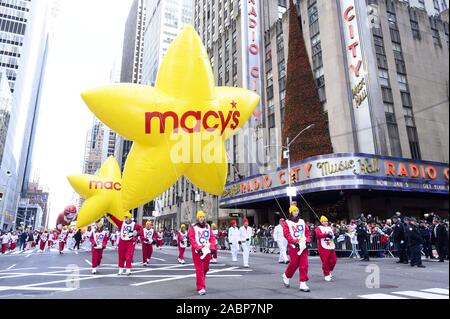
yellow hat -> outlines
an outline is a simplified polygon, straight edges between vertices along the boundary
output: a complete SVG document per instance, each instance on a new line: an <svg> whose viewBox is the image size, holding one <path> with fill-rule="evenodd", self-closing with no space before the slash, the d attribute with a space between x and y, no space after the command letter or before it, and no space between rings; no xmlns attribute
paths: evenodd
<svg viewBox="0 0 450 319"><path fill-rule="evenodd" d="M202 217L205 217L205 212L203 211L198 211L196 217L198 219Z"/></svg>
<svg viewBox="0 0 450 319"><path fill-rule="evenodd" d="M64 226L63 229L66 230L67 228L67 226Z"/></svg>
<svg viewBox="0 0 450 319"><path fill-rule="evenodd" d="M328 222L328 220L325 216L321 216L320 218L320 222L323 223L324 222Z"/></svg>
<svg viewBox="0 0 450 319"><path fill-rule="evenodd" d="M213 223L212 222L211 227L216 227L216 225L217 224Z"/></svg>
<svg viewBox="0 0 450 319"><path fill-rule="evenodd" d="M147 225L152 225L152 222L151 221L147 221L146 224Z"/></svg>
<svg viewBox="0 0 450 319"><path fill-rule="evenodd" d="M181 224L180 228L186 228L186 225L185 224Z"/></svg>
<svg viewBox="0 0 450 319"><path fill-rule="evenodd" d="M124 213L124 215L125 219L127 217L131 218L131 216L132 216L130 212L128 212Z"/></svg>
<svg viewBox="0 0 450 319"><path fill-rule="evenodd" d="M96 224L99 226L103 226L103 222L101 221L100 221Z"/></svg>
<svg viewBox="0 0 450 319"><path fill-rule="evenodd" d="M299 211L299 208L298 207L293 205L293 207L292 205L289 209L289 213L291 214L295 211Z"/></svg>

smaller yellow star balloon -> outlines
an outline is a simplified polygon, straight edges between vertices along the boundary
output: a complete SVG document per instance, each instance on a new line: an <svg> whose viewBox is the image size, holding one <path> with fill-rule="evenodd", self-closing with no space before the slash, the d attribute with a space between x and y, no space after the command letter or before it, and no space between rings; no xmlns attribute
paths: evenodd
<svg viewBox="0 0 450 319"><path fill-rule="evenodd" d="M125 212L122 208L121 201L122 185L122 181L120 168L115 158L111 155L102 165L97 175L84 174L80 175L73 175L67 177L71 185L78 194L86 199L78 213L76 228L82 228L96 221L107 213L112 214L123 221Z"/></svg>

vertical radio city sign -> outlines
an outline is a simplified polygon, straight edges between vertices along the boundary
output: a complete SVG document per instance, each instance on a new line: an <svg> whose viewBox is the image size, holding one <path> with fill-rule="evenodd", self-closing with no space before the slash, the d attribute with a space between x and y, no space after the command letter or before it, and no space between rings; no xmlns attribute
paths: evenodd
<svg viewBox="0 0 450 319"><path fill-rule="evenodd" d="M369 153L375 153L375 147L369 100L368 96L367 71L364 60L362 44L361 42L359 28L364 26L364 24L358 25L358 5L362 5L361 1L347 0L340 0L340 14L343 28L342 32L344 40L345 48L346 65L350 86L355 126L360 152Z"/></svg>
<svg viewBox="0 0 450 319"><path fill-rule="evenodd" d="M259 95L261 95L261 89L262 85L261 78L261 37L260 2L263 0L244 0L242 3L242 46L244 62L244 82L248 89L255 91ZM261 101L254 113L257 120L261 120Z"/></svg>

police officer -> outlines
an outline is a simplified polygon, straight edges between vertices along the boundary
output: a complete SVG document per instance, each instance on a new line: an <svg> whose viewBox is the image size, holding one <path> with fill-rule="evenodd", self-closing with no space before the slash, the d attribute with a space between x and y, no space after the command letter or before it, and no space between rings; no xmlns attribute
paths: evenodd
<svg viewBox="0 0 450 319"><path fill-rule="evenodd" d="M439 257L439 262L444 262L444 261L448 256L448 232L446 227L444 223L438 217L436 218L435 218L433 222L434 226L432 233L433 241L435 244Z"/></svg>
<svg viewBox="0 0 450 319"><path fill-rule="evenodd" d="M370 261L369 257L368 248L368 243L369 239L368 230L366 223L366 219L365 217L361 217L361 218L358 222L356 229L356 233L359 247L360 247L361 253L362 258L361 261Z"/></svg>
<svg viewBox="0 0 450 319"><path fill-rule="evenodd" d="M399 261L396 262L398 263L408 264L407 248L407 244L405 235L405 231L404 226L400 219L398 215L397 214L392 217L392 219L394 224L393 227L393 231L392 235L395 246L397 248L398 252Z"/></svg>
<svg viewBox="0 0 450 319"><path fill-rule="evenodd" d="M420 268L426 268L422 265L421 256L421 252L423 245L424 241L422 237L421 233L417 225L417 220L413 217L414 218L410 218L409 224L406 229L406 230L410 252L411 261L410 262L411 267L416 266Z"/></svg>
<svg viewBox="0 0 450 319"><path fill-rule="evenodd" d="M434 259L432 252L431 239L431 231L426 221L422 220L419 224L419 230L422 236L424 242L423 246L423 250L425 254L426 258Z"/></svg>

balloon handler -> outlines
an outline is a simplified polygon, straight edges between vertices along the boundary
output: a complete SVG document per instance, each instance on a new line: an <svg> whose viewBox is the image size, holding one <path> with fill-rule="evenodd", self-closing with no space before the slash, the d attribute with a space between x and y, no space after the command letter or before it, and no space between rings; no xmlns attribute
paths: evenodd
<svg viewBox="0 0 450 319"><path fill-rule="evenodd" d="M318 249L319 253L322 263L322 268L325 281L332 281L333 277L331 273L334 269L337 259L335 251L334 237L334 233L332 228L328 224L328 220L325 216L321 216L320 221L321 225L317 227L316 231L316 235L318 243Z"/></svg>
<svg viewBox="0 0 450 319"><path fill-rule="evenodd" d="M147 221L144 229L141 236L142 248L143 262L143 266L147 266L150 262L153 252L153 244L156 242L157 236L156 232L151 221Z"/></svg>
<svg viewBox="0 0 450 319"><path fill-rule="evenodd" d="M91 252L92 250L92 273L94 274L98 273L96 268L100 265L102 257L103 251L106 247L108 240L107 232L103 230L103 222L98 222L95 229L92 233L90 237L90 241L92 245Z"/></svg>
<svg viewBox="0 0 450 319"><path fill-rule="evenodd" d="M185 264L184 254L187 247L187 239L188 235L186 231L186 227L184 223L180 226L180 230L177 233L177 240L179 253L178 258L178 262L181 264Z"/></svg>
<svg viewBox="0 0 450 319"><path fill-rule="evenodd" d="M283 224L283 233L289 245L288 247L290 258L290 262L282 276L283 282L286 287L290 287L289 279L293 277L297 269L299 269L300 285L300 291L306 292L310 292L310 290L306 283L309 280L308 275L308 251L311 241L309 228L303 219L300 218L299 213L300 213L299 208L295 206L291 206L289 210L290 218Z"/></svg>
<svg viewBox="0 0 450 319"><path fill-rule="evenodd" d="M107 215L117 226L120 230L120 238L118 246L118 262L119 270L118 275L122 275L124 271L125 263L126 261L126 276L131 274L132 263L136 242L138 238L142 233L142 227L135 222L131 220L131 215L128 211L125 215L125 219L123 222L111 214L107 213Z"/></svg>
<svg viewBox="0 0 450 319"><path fill-rule="evenodd" d="M199 211L196 216L197 218L197 223L193 224L189 229L188 236L191 244L192 256L196 272L196 288L199 295L206 295L206 275L209 270L209 266L211 258L211 254L214 254L217 248L215 236L212 235L211 228L205 221L206 217L204 211Z"/></svg>

